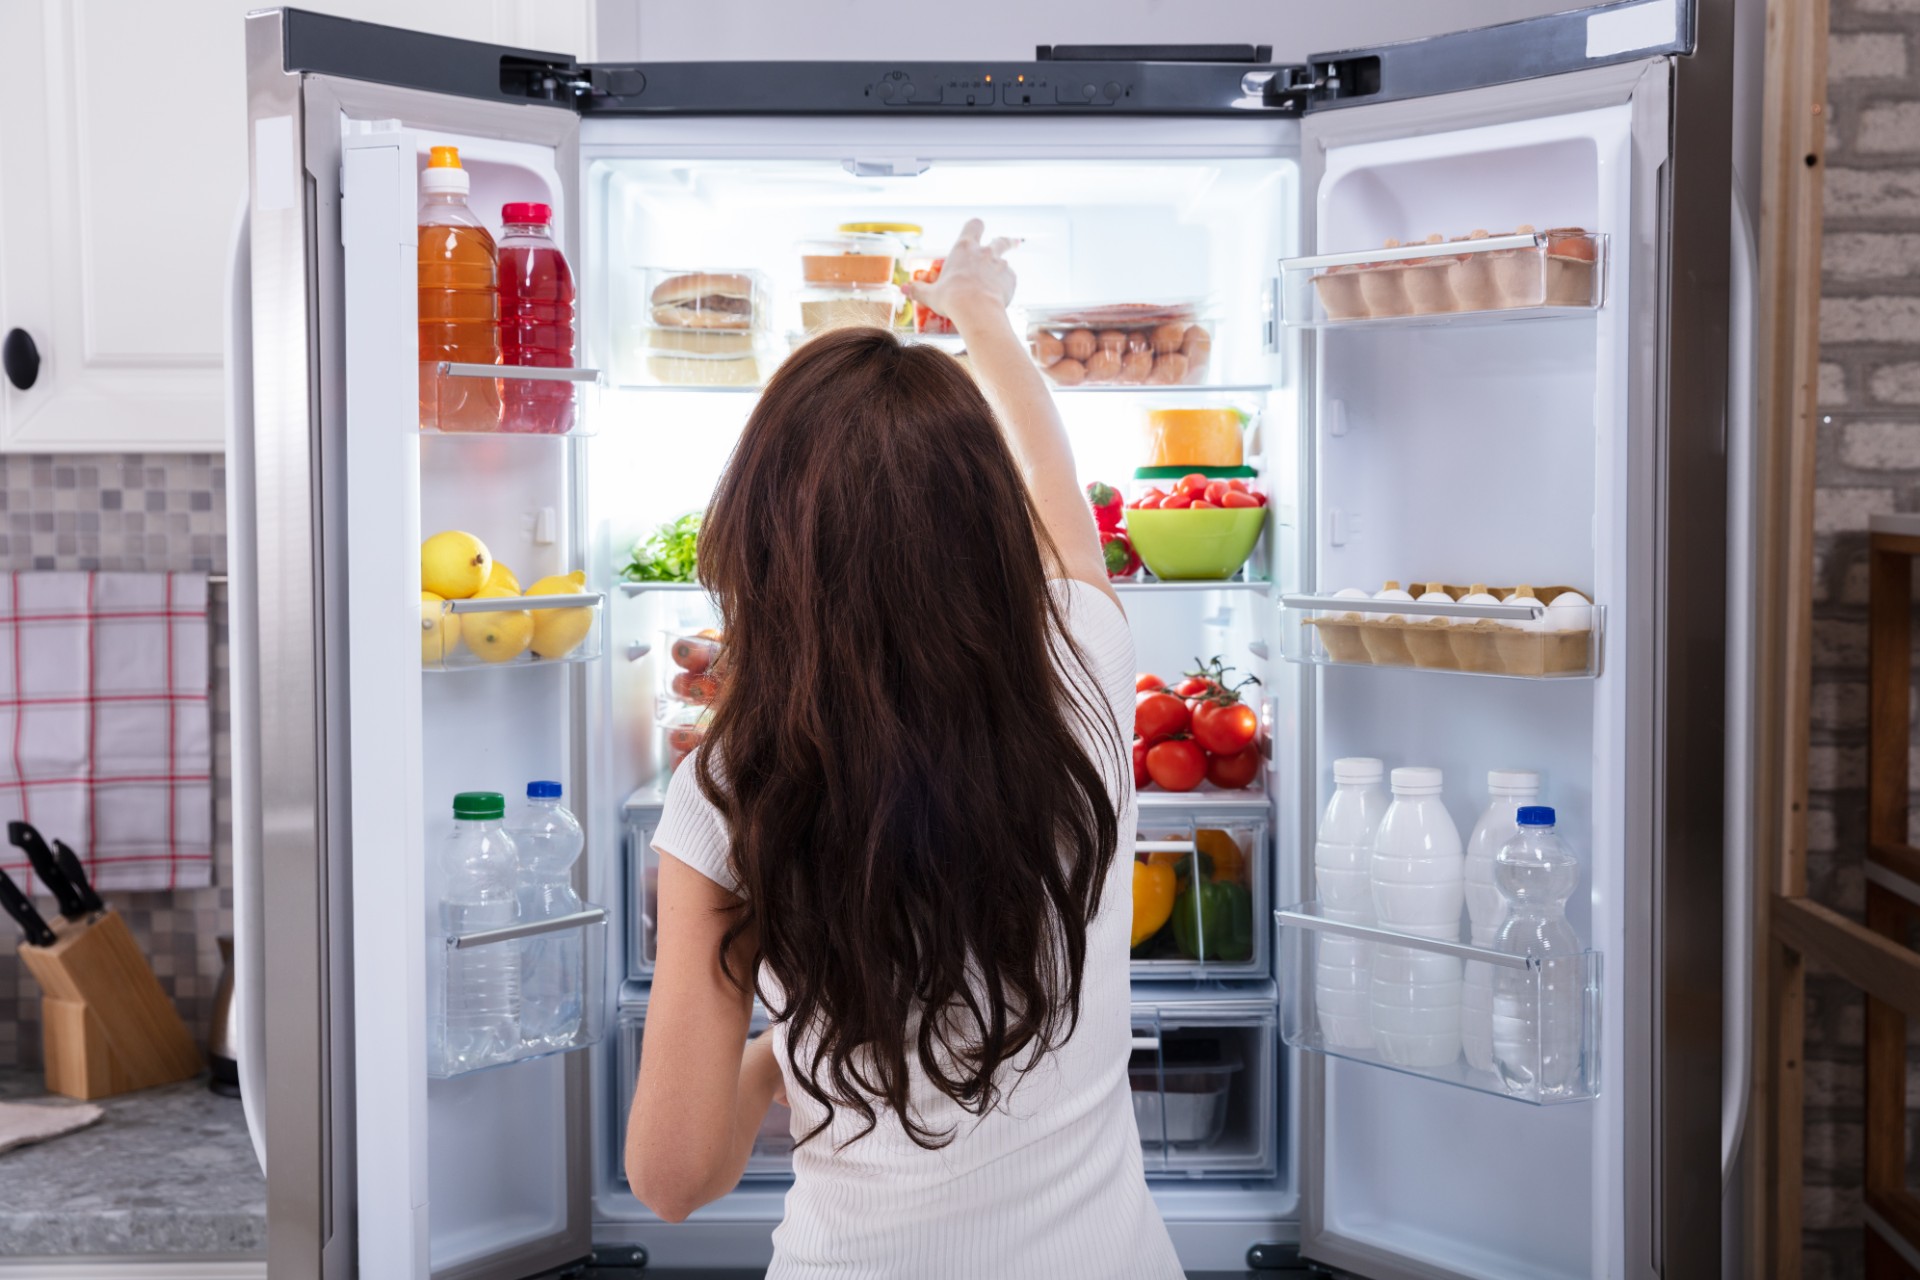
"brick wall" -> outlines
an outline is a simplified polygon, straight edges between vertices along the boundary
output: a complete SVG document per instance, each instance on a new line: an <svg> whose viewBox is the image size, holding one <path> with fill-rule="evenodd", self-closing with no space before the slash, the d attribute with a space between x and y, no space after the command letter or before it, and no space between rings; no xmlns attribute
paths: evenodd
<svg viewBox="0 0 1920 1280"><path fill-rule="evenodd" d="M1864 903L1866 720L1866 524L1873 512L1920 511L1920 0L1830 0L1829 99L1819 397L1823 408L1816 477L1812 727L1810 766L1809 875L1812 896L1857 918ZM1807 1008L1805 1174L1805 1274L1811 1280L1862 1275L1862 1001L1846 984L1816 973L1809 980ZM1914 1077L1907 1096L1920 1098L1920 1076Z"/></svg>

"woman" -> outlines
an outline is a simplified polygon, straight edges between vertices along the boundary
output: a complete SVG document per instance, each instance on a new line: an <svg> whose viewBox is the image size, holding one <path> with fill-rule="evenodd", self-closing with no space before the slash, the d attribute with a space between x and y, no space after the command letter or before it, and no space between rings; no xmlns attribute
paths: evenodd
<svg viewBox="0 0 1920 1280"><path fill-rule="evenodd" d="M1128 930L1135 800L1125 724L1132 722L1134 651L1054 404L1005 313L1015 287L1002 240L983 246L979 221L969 221L936 283L912 286L913 299L952 319L965 339L974 377L946 355L869 328L834 332L802 347L770 381L723 476L701 531L700 576L718 600L727 641L706 745L674 775L653 845L660 852L657 964L625 1157L634 1194L672 1222L733 1188L772 1100L793 1106L794 1172L770 1277L1176 1277L1182 1274L1144 1179L1129 1084ZM768 1035L747 1039L755 983L775 1021Z"/></svg>

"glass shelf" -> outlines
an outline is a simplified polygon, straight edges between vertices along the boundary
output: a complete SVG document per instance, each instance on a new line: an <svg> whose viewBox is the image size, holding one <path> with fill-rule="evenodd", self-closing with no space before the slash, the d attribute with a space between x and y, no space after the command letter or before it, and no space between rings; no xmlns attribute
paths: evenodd
<svg viewBox="0 0 1920 1280"><path fill-rule="evenodd" d="M1239 383L1235 384L1169 385L1130 385L1108 384L1067 387L1051 386L1050 390L1056 395L1075 396L1088 395L1175 398L1191 401L1197 397L1227 394L1264 395L1273 391L1272 383ZM762 392L760 385L726 386L667 385L620 383L611 388L618 393L725 395L755 397Z"/></svg>
<svg viewBox="0 0 1920 1280"><path fill-rule="evenodd" d="M595 418L587 406L604 381L598 369L513 366L441 361L420 365L420 433L425 437L478 437L490 439L537 439L584 438L592 433L589 425Z"/></svg>
<svg viewBox="0 0 1920 1280"><path fill-rule="evenodd" d="M1464 675L1533 679L1591 679L1599 674L1605 607L1601 605L1549 608L1544 603L1477 605L1429 603L1306 595L1282 595L1282 652L1289 662L1318 665L1397 667ZM1539 588L1543 600L1550 600L1572 588ZM1522 624L1553 622L1555 629L1533 629Z"/></svg>
<svg viewBox="0 0 1920 1280"><path fill-rule="evenodd" d="M1265 579L1240 577L1215 580L1159 580L1148 575L1138 579L1115 580L1110 583L1116 591L1123 594L1153 594L1170 592L1233 591L1266 592L1272 584Z"/></svg>
<svg viewBox="0 0 1920 1280"><path fill-rule="evenodd" d="M597 1043L603 1035L607 1002L598 996L605 988L606 913L603 907L585 903L580 912L463 935L443 935L432 940L429 959L429 998L428 1075L435 1079L446 1079L573 1051ZM524 1040L490 1050L479 1049L463 1060L447 1026L447 983L462 961L478 957L500 959L512 963L550 963L570 970L568 984L580 993L579 1014L549 1040L535 1043ZM525 1004L519 1029L527 1028Z"/></svg>
<svg viewBox="0 0 1920 1280"><path fill-rule="evenodd" d="M1281 937L1282 1036L1289 1046L1537 1105L1582 1101L1599 1095L1602 956L1590 950L1549 959L1404 934L1383 927L1342 921L1313 901L1274 912Z"/></svg>
<svg viewBox="0 0 1920 1280"><path fill-rule="evenodd" d="M629 598L634 598L650 592L704 592L705 588L699 582L620 582L619 587L620 592Z"/></svg>
<svg viewBox="0 0 1920 1280"><path fill-rule="evenodd" d="M1413 325L1468 324L1590 315L1603 304L1608 237L1593 232L1554 230L1305 257L1281 261L1283 324L1300 328L1376 328Z"/></svg>
<svg viewBox="0 0 1920 1280"><path fill-rule="evenodd" d="M421 606L423 668L430 671L452 672L543 667L590 661L602 653L604 592L450 600Z"/></svg>

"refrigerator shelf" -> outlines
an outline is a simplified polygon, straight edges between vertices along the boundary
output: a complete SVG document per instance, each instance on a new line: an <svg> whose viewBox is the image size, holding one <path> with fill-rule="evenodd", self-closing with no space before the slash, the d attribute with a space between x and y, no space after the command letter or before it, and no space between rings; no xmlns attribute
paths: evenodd
<svg viewBox="0 0 1920 1280"><path fill-rule="evenodd" d="M507 596L442 601L436 620L431 603L421 606L423 668L428 671L453 672L549 667L593 660L602 654L605 593L584 592L561 595ZM499 614L524 615L503 621L491 630L485 620ZM541 656L540 646L560 650L555 656ZM433 635L437 622L439 639Z"/></svg>
<svg viewBox="0 0 1920 1280"><path fill-rule="evenodd" d="M1280 262L1283 323L1296 328L1373 328L1444 324L1465 325L1495 322L1589 316L1603 304L1607 257L1607 236L1575 229L1560 229L1297 258Z"/></svg>
<svg viewBox="0 0 1920 1280"><path fill-rule="evenodd" d="M579 438L591 434L587 425L595 418L588 406L605 382L598 369L515 366L440 361L420 365L420 433L425 436L479 436L491 438ZM524 422L539 423L538 427L507 425Z"/></svg>
<svg viewBox="0 0 1920 1280"><path fill-rule="evenodd" d="M1239 383L1214 385L1126 385L1118 384L1082 385L1070 387L1050 386L1053 394L1069 396L1092 395L1179 398L1190 402L1196 395L1240 394L1245 395L1265 395L1273 391L1272 383ZM666 385L619 382L609 389L620 394L685 394L757 397L763 389L758 385L722 386Z"/></svg>
<svg viewBox="0 0 1920 1280"><path fill-rule="evenodd" d="M1313 901L1274 912L1281 939L1281 1028L1284 1041L1294 1047L1536 1105L1583 1101L1599 1096L1602 956L1592 950L1550 958L1510 953L1454 940L1424 938L1376 925L1342 921ZM1539 1035L1543 1019L1560 1033Z"/></svg>
<svg viewBox="0 0 1920 1280"><path fill-rule="evenodd" d="M1159 580L1148 575L1140 579L1130 580L1115 580L1110 583L1116 591L1125 594L1143 593L1154 594L1166 592L1237 591L1266 592L1272 584L1264 578L1252 577L1238 577L1215 580Z"/></svg>
<svg viewBox="0 0 1920 1280"><path fill-rule="evenodd" d="M1541 603L1480 605L1387 601L1318 595L1282 595L1281 649L1288 662L1316 665L1390 667L1473 676L1530 679L1591 679L1599 674L1604 631L1605 606L1551 607ZM1553 623L1557 629L1522 629L1514 624ZM1545 588L1549 594L1565 589Z"/></svg>
<svg viewBox="0 0 1920 1280"><path fill-rule="evenodd" d="M622 594L629 598L634 598L650 592L705 592L704 586L697 582L621 582L618 587Z"/></svg>
<svg viewBox="0 0 1920 1280"><path fill-rule="evenodd" d="M581 910L568 915L459 935L443 934L429 944L429 994L428 1075L443 1080L573 1051L599 1043L604 1033L607 1003L597 995L605 989L607 920L605 908L586 903ZM539 953L571 973L562 985L580 993L580 1011L569 1035L538 1044L523 1042L503 1053L481 1056L470 1062L458 1060L452 1049L447 1022L447 983L451 965L480 959L500 948L511 948L510 956L520 964ZM523 981L522 1031L526 1026L525 986Z"/></svg>

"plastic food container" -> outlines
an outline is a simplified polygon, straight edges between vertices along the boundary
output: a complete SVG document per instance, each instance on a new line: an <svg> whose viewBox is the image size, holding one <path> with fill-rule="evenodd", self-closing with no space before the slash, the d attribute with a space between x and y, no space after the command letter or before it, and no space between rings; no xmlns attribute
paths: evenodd
<svg viewBox="0 0 1920 1280"><path fill-rule="evenodd" d="M1244 462L1244 429L1248 416L1232 407L1208 406L1204 407L1152 409L1146 415L1146 465L1150 467L1216 468L1239 468Z"/></svg>
<svg viewBox="0 0 1920 1280"><path fill-rule="evenodd" d="M1216 1036L1166 1037L1157 1055L1151 1050L1136 1051L1130 1060L1129 1077L1136 1118L1143 1142L1153 1144L1162 1140L1175 1146L1207 1146L1218 1142L1224 1134L1233 1080L1244 1067L1239 1055Z"/></svg>
<svg viewBox="0 0 1920 1280"><path fill-rule="evenodd" d="M1133 509L1126 512L1126 530L1134 548L1148 569L1163 580L1199 580L1226 579L1242 567L1257 543L1267 515L1265 507L1206 510L1177 509L1173 510Z"/></svg>
<svg viewBox="0 0 1920 1280"><path fill-rule="evenodd" d="M812 334L839 327L864 326L891 328L903 295L891 284L803 290L798 298L804 332Z"/></svg>
<svg viewBox="0 0 1920 1280"><path fill-rule="evenodd" d="M919 224L901 221L863 221L839 224L838 231L843 234L877 235L893 237L898 243L900 252L895 261L891 281L896 286L903 286L911 279L914 268L925 265L928 260L919 252L924 228ZM895 315L894 326L899 329L914 328L914 308L903 300Z"/></svg>
<svg viewBox="0 0 1920 1280"><path fill-rule="evenodd" d="M640 271L645 325L654 330L731 333L769 329L772 323L771 294L765 275L756 270L731 268L642 267Z"/></svg>
<svg viewBox="0 0 1920 1280"><path fill-rule="evenodd" d="M890 234L844 233L801 241L797 247L801 256L802 278L807 284L827 286L868 285L886 285L894 282L896 261L905 253L900 240Z"/></svg>
<svg viewBox="0 0 1920 1280"><path fill-rule="evenodd" d="M1214 323L1193 301L1168 303L1126 303L1096 306L1037 308L1029 310L1028 340L1033 359L1056 385L1197 385L1209 381Z"/></svg>

